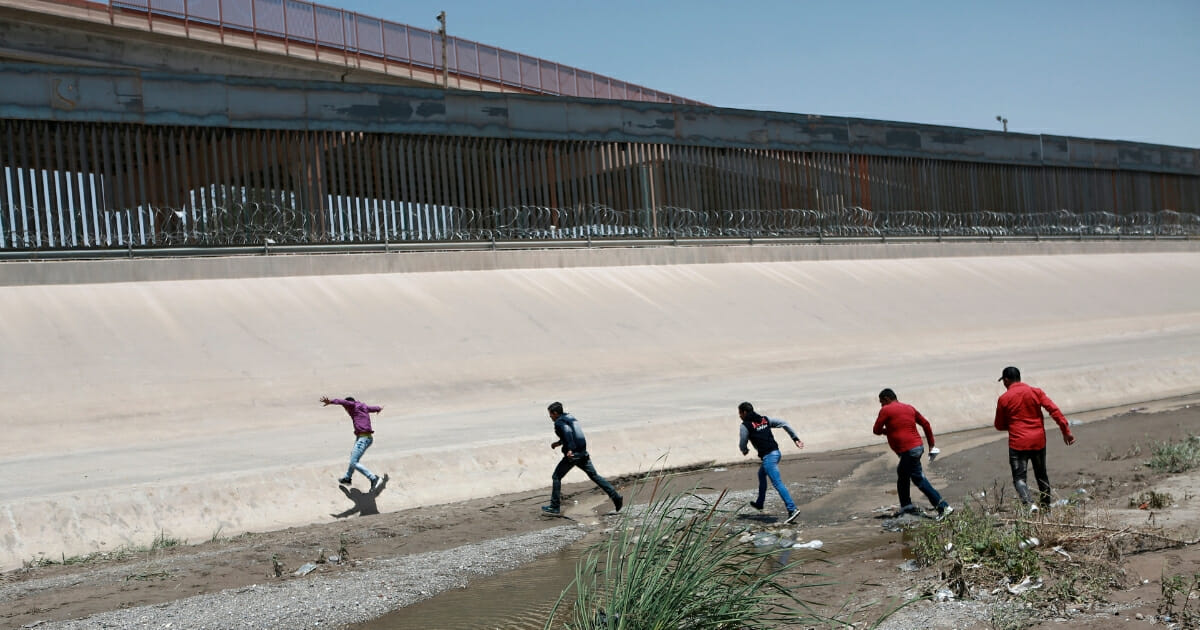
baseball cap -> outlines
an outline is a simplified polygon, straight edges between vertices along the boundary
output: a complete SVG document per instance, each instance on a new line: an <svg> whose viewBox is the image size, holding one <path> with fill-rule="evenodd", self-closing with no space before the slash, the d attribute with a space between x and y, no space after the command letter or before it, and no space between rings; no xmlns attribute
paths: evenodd
<svg viewBox="0 0 1200 630"><path fill-rule="evenodd" d="M1008 366L1003 369L1002 374L998 381L1001 381L1007 379L1014 381L1020 381L1021 377L1019 369L1012 366Z"/></svg>

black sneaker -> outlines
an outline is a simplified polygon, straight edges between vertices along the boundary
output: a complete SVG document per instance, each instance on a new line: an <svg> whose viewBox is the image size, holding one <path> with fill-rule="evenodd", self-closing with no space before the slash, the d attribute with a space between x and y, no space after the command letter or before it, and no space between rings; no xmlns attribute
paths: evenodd
<svg viewBox="0 0 1200 630"><path fill-rule="evenodd" d="M753 502L749 502L749 504L748 505L756 510L761 511L764 509L764 505L760 503Z"/></svg>
<svg viewBox="0 0 1200 630"><path fill-rule="evenodd" d="M615 507L615 512L620 512L623 506L623 497L619 495L613 499Z"/></svg>
<svg viewBox="0 0 1200 630"><path fill-rule="evenodd" d="M951 506L947 504L946 505L940 506L937 509L939 515L939 519L950 515L955 509Z"/></svg>
<svg viewBox="0 0 1200 630"><path fill-rule="evenodd" d="M384 480L384 476L380 475L371 480L371 492L375 492L380 489L382 485Z"/></svg>
<svg viewBox="0 0 1200 630"><path fill-rule="evenodd" d="M788 517L782 522L785 524L790 524L800 515L800 511L797 509L792 510Z"/></svg>
<svg viewBox="0 0 1200 630"><path fill-rule="evenodd" d="M561 513L560 508L554 506L546 505L541 507L542 512L549 515L560 515Z"/></svg>
<svg viewBox="0 0 1200 630"><path fill-rule="evenodd" d="M347 476L342 478L338 480L338 483L342 485L349 485L353 482L351 478Z"/></svg>

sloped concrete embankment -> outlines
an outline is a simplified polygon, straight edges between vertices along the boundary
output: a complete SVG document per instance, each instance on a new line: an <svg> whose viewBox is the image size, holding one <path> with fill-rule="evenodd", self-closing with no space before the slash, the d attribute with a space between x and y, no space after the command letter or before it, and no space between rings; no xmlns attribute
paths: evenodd
<svg viewBox="0 0 1200 630"><path fill-rule="evenodd" d="M875 394L886 385L927 414L941 433L991 424L1001 367L1016 364L1069 413L1195 392L1200 372L1200 245L1185 242L1088 246L1083 244L856 246L854 252L819 246L516 253L282 257L278 260L126 261L109 277L103 261L37 268L46 283L18 277L30 268L0 265L1 381L5 384L0 469L0 568L32 558L148 544L158 534L190 540L325 521L355 505L335 487L353 440L343 411L318 405L319 395L352 395L385 406L364 464L389 475L388 488L367 507L385 511L547 486L556 456L545 404L559 399L583 421L598 470L611 477L655 467L738 460L736 404L744 399L793 423L813 451L874 443Z"/></svg>

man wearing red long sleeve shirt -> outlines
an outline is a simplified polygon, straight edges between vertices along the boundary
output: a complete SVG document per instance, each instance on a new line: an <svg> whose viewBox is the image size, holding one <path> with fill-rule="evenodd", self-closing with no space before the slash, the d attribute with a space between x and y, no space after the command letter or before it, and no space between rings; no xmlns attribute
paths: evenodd
<svg viewBox="0 0 1200 630"><path fill-rule="evenodd" d="M1075 442L1067 420L1056 404L1041 390L1022 382L1019 368L1010 366L1003 369L1000 381L1006 386L1006 392L998 398L995 420L995 428L1000 431L1007 431L1009 435L1009 458L1014 486L1022 502L1036 512L1039 506L1033 503L1027 483L1027 464L1032 463L1039 490L1039 503L1042 509L1049 507L1051 496L1051 489L1046 466L1046 448L1047 442L1042 409L1047 410L1062 432L1064 443L1069 446Z"/></svg>
<svg viewBox="0 0 1200 630"><path fill-rule="evenodd" d="M915 484L925 495L941 516L954 511L923 474L920 461L924 448L917 426L923 430L931 448L931 459L936 452L934 437L930 423L912 406L898 401L893 389L885 388L878 394L881 407L872 431L877 435L886 435L890 448L901 457L897 469L897 487L901 514L917 512L917 508L911 503L910 485Z"/></svg>

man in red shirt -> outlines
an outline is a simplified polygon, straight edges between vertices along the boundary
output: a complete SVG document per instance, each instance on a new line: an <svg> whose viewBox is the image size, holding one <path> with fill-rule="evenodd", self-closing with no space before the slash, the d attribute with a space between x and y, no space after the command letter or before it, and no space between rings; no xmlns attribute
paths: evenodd
<svg viewBox="0 0 1200 630"><path fill-rule="evenodd" d="M998 398L995 419L995 428L1000 431L1007 431L1009 435L1009 458L1014 486L1022 502L1034 512L1038 511L1038 506L1033 503L1027 483L1027 466L1031 461L1039 489L1039 502L1043 509L1049 506L1051 498L1051 489L1046 466L1046 448L1047 442L1042 409L1047 410L1060 429L1066 445L1071 446L1075 441L1066 418L1056 404L1041 390L1022 382L1019 368L1010 366L1004 368L1000 379L1007 391Z"/></svg>
<svg viewBox="0 0 1200 630"><path fill-rule="evenodd" d="M923 474L920 459L925 450L917 428L919 424L931 447L931 459L936 452L934 436L929 422L912 406L898 401L893 389L885 388L878 394L881 407L872 431L877 435L886 435L890 448L901 457L897 469L897 486L901 514L917 512L917 508L911 503L910 485L915 484L925 495L941 516L954 511Z"/></svg>

